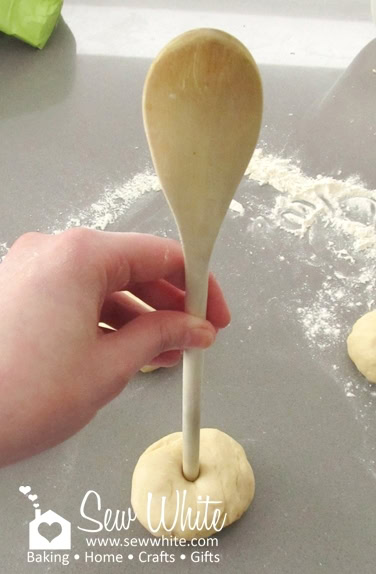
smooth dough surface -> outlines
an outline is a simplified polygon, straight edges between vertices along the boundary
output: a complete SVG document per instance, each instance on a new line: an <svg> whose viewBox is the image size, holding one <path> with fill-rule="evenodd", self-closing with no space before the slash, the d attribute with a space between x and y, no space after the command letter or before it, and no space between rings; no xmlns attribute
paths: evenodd
<svg viewBox="0 0 376 574"><path fill-rule="evenodd" d="M364 314L355 324L347 340L347 344L348 354L360 372L372 383L376 383L376 310Z"/></svg>
<svg viewBox="0 0 376 574"><path fill-rule="evenodd" d="M176 512L178 490L180 501L186 489L186 507L192 508L192 516L197 516L197 511L203 512L202 505L197 503L199 497L205 500L207 496L220 503L210 506L208 525L212 525L212 520L215 509L219 509L221 518L218 524L222 525L224 514L227 513L225 527L239 519L251 503L254 496L255 486L254 474L242 446L228 435L216 429L201 429L200 438L200 475L194 482L187 481L182 474L182 433L178 432L166 436L150 446L140 457L134 471L132 482L132 493L131 500L134 511L142 525L153 534L159 536L174 536L187 539L206 537L217 532L214 528L198 530L182 529L180 519L171 531ZM165 516L166 530L163 526L156 532L150 531L147 511L149 491L153 495L149 513L149 520L153 529L157 528L160 522L162 497L166 497Z"/></svg>

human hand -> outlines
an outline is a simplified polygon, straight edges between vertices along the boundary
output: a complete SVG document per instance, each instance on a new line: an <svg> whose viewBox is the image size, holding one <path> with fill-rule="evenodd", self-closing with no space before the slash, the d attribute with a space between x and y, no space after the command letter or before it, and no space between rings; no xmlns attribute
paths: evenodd
<svg viewBox="0 0 376 574"><path fill-rule="evenodd" d="M26 234L17 240L0 266L0 310L2 335L0 349L0 467L56 445L81 429L93 418L98 410L121 392L130 378L145 364L170 366L179 362L181 350L192 347L206 348L212 344L217 330L226 326L231 319L220 288L212 276L209 282L207 322L184 313L184 264L181 248L176 241L148 235L129 233L113 233L77 228L58 235ZM126 289L158 310L150 313L120 291ZM118 330L106 331L98 326L100 321Z"/></svg>

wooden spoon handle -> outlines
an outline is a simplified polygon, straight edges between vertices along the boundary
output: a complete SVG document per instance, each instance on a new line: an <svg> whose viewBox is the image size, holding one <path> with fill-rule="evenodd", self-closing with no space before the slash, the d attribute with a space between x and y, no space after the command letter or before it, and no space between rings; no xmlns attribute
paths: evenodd
<svg viewBox="0 0 376 574"><path fill-rule="evenodd" d="M183 363L183 423L182 427L183 431L183 473L185 478L190 481L195 481L199 474L200 434L200 391L203 372L204 360L204 351L200 349L191 349L184 352Z"/></svg>
<svg viewBox="0 0 376 574"><path fill-rule="evenodd" d="M204 363L204 351L200 349L190 349L184 352L183 363L183 473L186 479L192 481L196 480L199 474L200 425L200 394ZM206 318L207 300L208 292L209 262L201 260L201 264L197 266L197 260L192 266L186 258L185 273L186 279L186 297L185 308L186 312L201 318Z"/></svg>

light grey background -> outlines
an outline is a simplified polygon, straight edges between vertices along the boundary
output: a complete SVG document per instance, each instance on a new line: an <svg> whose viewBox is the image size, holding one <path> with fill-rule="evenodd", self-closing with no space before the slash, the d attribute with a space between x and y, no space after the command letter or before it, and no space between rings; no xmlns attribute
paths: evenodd
<svg viewBox="0 0 376 574"><path fill-rule="evenodd" d="M376 560L376 481L370 466L376 437L375 400L367 383L361 379L346 356L343 344L312 352L290 308L308 303L332 261L324 260L319 268L306 265L313 248L296 242L272 226L249 234L248 226L276 197L272 188L243 181L236 198L248 206L247 217L239 218L229 212L212 263L229 301L234 321L208 353L203 395L203 426L219 427L242 443L255 471L256 499L243 519L219 535L220 564L194 565L188 557L171 565L138 563L138 548L133 562L110 566L72 561L68 571L83 572L223 572L286 574L347 573L373 574ZM143 83L151 58L122 55L122 34L147 34L147 22L140 10L154 10L162 25L160 48L180 9L190 12L200 27L200 11L222 17L224 30L229 14L241 19L253 53L268 54L268 22L282 17L297 34L303 21L323 22L323 36L311 39L312 51L336 37L337 24L345 22L350 35L358 36L359 49L349 56L348 65L367 43L367 48L350 68L313 65L307 47L307 66L280 62L275 46L268 62L259 64L266 94L261 143L268 151L299 157L307 174L358 173L370 188L376 188L375 147L375 85L365 80L365 71L376 64L376 45L370 41L368 2L332 1L204 2L144 2L92 0L70 1L65 6L64 18L44 51L38 52L12 39L0 37L0 242L10 243L27 230L52 231L71 216L97 200L108 183L115 186L151 164L142 125L141 96ZM51 508L73 522L73 553L85 554L85 536L77 530L80 502L89 488L100 492L104 508L125 509L130 505L131 474L140 453L155 440L181 427L181 370L177 368L135 378L118 399L102 410L86 429L54 450L0 471L0 569L8 573L61 572L62 565L26 565L28 523L33 517L32 505L17 491L20 484L30 484L39 497L43 511ZM143 196L110 229L176 235L174 223L161 193ZM365 424L329 367L333 364L363 387L370 410ZM90 29L84 20L94 9L105 8L108 19L119 9L125 25L110 31L106 18ZM252 45L252 21L264 15L265 44ZM143 528L134 523L128 535L147 536ZM333 45L333 61L337 63L342 47ZM349 325L364 309L344 318ZM350 109L357 120L350 125L346 120ZM362 41L359 22L367 33ZM298 289L307 280L310 289ZM106 56L103 46L113 46Z"/></svg>

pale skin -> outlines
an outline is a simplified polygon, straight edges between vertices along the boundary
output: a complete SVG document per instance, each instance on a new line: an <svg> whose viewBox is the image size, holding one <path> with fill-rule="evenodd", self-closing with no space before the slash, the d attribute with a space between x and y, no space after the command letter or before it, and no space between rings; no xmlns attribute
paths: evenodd
<svg viewBox="0 0 376 574"><path fill-rule="evenodd" d="M0 312L2 333L0 351L0 467L47 449L67 439L89 423L98 411L120 393L134 374L145 364L172 366L179 362L182 350L193 347L206 348L214 342L217 331L229 323L230 315L222 293L214 278L210 277L207 320L201 320L184 313L184 261L178 242L149 235L101 232L87 229L73 229L58 235L26 234L16 241L0 266ZM127 289L158 310L150 313L119 292ZM98 322L103 322L118 330L111 331L98 327Z"/></svg>

